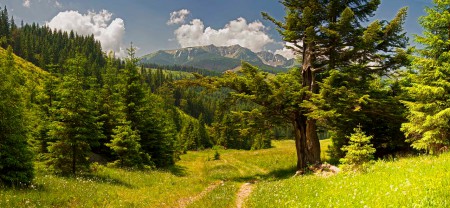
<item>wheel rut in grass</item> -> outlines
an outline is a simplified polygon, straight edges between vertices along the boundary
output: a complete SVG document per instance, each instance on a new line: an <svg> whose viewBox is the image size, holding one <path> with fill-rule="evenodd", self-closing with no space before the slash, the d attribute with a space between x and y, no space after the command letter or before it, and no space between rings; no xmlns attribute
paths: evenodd
<svg viewBox="0 0 450 208"><path fill-rule="evenodd" d="M185 208L189 205L198 200L202 198L219 186L221 184L223 184L223 181L219 181L212 184L211 184L206 188L199 194L195 196L191 197L183 198L179 200L178 201L178 205L177 207L181 208Z"/></svg>
<svg viewBox="0 0 450 208"><path fill-rule="evenodd" d="M249 182L242 184L237 195L236 203L236 207L238 208L242 208L243 207L246 200L250 195L252 191L253 187L253 184Z"/></svg>

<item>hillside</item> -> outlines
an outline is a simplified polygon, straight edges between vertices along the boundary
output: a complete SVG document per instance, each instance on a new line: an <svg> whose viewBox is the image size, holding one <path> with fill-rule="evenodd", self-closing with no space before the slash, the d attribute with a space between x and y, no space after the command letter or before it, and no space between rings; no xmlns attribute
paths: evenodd
<svg viewBox="0 0 450 208"><path fill-rule="evenodd" d="M45 71L31 63L18 56L14 55L14 59L16 68L22 76L24 79L24 84L28 90L40 90L43 84L43 81L45 77L50 75L49 73ZM7 51L4 49L0 47L0 59L6 59L6 55Z"/></svg>
<svg viewBox="0 0 450 208"><path fill-rule="evenodd" d="M285 71L288 68L294 66L294 59L288 60L282 56L273 54L269 52L263 52L255 53L248 49L238 45L218 47L213 45L206 46L191 47L174 50L161 50L154 53L143 56L140 63L148 64L171 65L190 66L200 68L208 69L220 72L236 69L240 66L242 60L257 66L266 71L275 72Z"/></svg>

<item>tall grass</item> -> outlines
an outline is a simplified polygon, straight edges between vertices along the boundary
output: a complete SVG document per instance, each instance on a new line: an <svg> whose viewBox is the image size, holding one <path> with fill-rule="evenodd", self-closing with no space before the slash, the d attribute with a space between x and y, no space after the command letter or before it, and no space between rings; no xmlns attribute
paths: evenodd
<svg viewBox="0 0 450 208"><path fill-rule="evenodd" d="M450 207L450 154L445 154L438 157L432 156L425 156L414 158L407 158L392 162L379 161L374 164L367 173L359 174L341 174L327 178L323 178L315 176L308 176L291 178L284 180L260 182L247 203L249 207Z"/></svg>

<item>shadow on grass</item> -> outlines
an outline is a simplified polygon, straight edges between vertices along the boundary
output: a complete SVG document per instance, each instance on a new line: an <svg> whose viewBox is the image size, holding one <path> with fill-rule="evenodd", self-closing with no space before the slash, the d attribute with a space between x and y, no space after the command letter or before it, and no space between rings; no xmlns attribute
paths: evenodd
<svg viewBox="0 0 450 208"><path fill-rule="evenodd" d="M297 170L295 166L291 166L293 167L282 169L280 169L274 170L266 174L257 174L250 176L239 177L231 178L229 180L237 182L245 182L266 181L270 181L281 180L290 178L294 176ZM309 175L313 173L310 171L306 171L305 175Z"/></svg>
<svg viewBox="0 0 450 208"><path fill-rule="evenodd" d="M183 166L178 165L175 165L168 167L164 169L161 170L169 172L172 174L176 176L181 177L187 176L187 168Z"/></svg>
<svg viewBox="0 0 450 208"><path fill-rule="evenodd" d="M122 186L131 189L135 187L129 183L125 182L125 181L110 177L111 176L97 175L83 175L79 177L77 177L77 179L79 178L82 180L92 181L98 183L102 183L114 185L118 186Z"/></svg>
<svg viewBox="0 0 450 208"><path fill-rule="evenodd" d="M266 174L257 174L249 176L237 177L229 178L230 181L241 182L249 182L262 181L260 180L266 181L270 181L286 179L291 177L294 176L294 175L296 171L296 167L294 166L290 168L280 169L274 170Z"/></svg>
<svg viewBox="0 0 450 208"><path fill-rule="evenodd" d="M16 184L10 185L0 185L0 190L13 191L18 191L27 193L30 192L43 192L47 191L46 187L42 184L32 183L33 184L25 185Z"/></svg>

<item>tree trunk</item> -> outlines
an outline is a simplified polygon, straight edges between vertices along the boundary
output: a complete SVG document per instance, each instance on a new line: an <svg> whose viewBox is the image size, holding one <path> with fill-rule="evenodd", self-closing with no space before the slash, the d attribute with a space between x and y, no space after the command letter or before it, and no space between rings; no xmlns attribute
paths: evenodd
<svg viewBox="0 0 450 208"><path fill-rule="evenodd" d="M306 139L307 147L307 160L309 164L316 164L321 163L320 152L321 154L320 142L317 133L316 121L312 119L308 119L307 121L306 128L306 135L307 141Z"/></svg>
<svg viewBox="0 0 450 208"><path fill-rule="evenodd" d="M72 155L73 153L72 162L72 173L75 177L76 173L76 160L77 154L76 149L77 151L75 144L71 144L72 146Z"/></svg>
<svg viewBox="0 0 450 208"><path fill-rule="evenodd" d="M306 127L306 117L301 115L299 113L295 114L292 122L294 130L295 136L295 141L297 157L297 170L302 171L300 170L304 170L307 166L308 162L307 161L307 156L306 152L307 148Z"/></svg>
<svg viewBox="0 0 450 208"><path fill-rule="evenodd" d="M305 112L299 112L295 117L294 127L295 131L297 154L297 169L300 170L304 169L308 164L316 164L321 162L320 155L320 143L317 134L316 120L305 117ZM312 43L308 43L304 42L303 54L302 71L302 86L307 87L309 91L313 93L317 93L317 86L315 82L315 74L312 68L312 64L314 60L313 46ZM305 95L302 100L309 100L311 96Z"/></svg>

